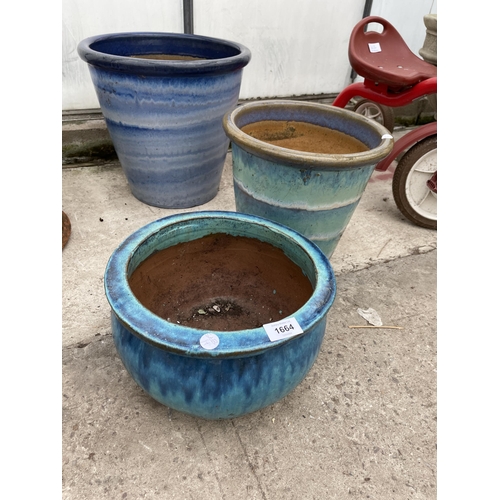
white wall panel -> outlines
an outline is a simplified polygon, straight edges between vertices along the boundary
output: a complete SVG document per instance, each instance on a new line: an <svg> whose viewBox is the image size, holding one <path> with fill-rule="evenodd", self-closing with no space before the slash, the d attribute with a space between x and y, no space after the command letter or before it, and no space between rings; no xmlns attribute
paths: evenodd
<svg viewBox="0 0 500 500"><path fill-rule="evenodd" d="M408 0L373 0L371 14L384 18L394 26L403 38L410 49L418 56L418 52L423 45L426 33L426 29L423 20L424 14L437 14L437 0L420 0L416 1Z"/></svg>
<svg viewBox="0 0 500 500"><path fill-rule="evenodd" d="M348 42L351 28L362 16L364 0L351 0L347 2L340 0L252 0L218 0L214 1L194 0L194 27L195 33L233 40L245 45L252 51L252 59L244 71L240 98L272 97L339 92L349 82L350 68L347 55Z"/></svg>
<svg viewBox="0 0 500 500"><path fill-rule="evenodd" d="M121 31L152 31L183 32L182 0L62 0L62 110L69 110L99 108L99 104L92 85L87 65L79 57L77 51L77 45L83 39L90 36Z"/></svg>
<svg viewBox="0 0 500 500"><path fill-rule="evenodd" d="M241 42L252 51L252 59L244 70L240 97L244 99L338 93L348 84L351 70L348 59L348 42L352 28L362 17L365 0L193 0L194 33ZM183 0L62 0L62 74L62 110L94 109L99 107L86 64L78 56L76 48L80 40L93 35L123 31L150 31L183 32ZM424 14L437 12L437 0L373 0L372 14L384 17L395 26L417 55L425 37Z"/></svg>

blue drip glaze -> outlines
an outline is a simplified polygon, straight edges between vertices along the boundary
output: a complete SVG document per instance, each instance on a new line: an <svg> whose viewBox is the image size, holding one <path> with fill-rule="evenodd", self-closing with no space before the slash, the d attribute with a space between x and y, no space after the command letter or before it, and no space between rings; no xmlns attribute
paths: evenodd
<svg viewBox="0 0 500 500"><path fill-rule="evenodd" d="M208 419L231 418L261 409L284 397L304 379L317 357L325 331L327 314L333 303L336 292L335 278L330 263L315 244L289 228L259 217L237 213L216 211L176 215L159 220L141 228L124 241L112 254L105 271L105 291L112 310L112 333L117 350L127 370L140 387L161 403L182 412ZM198 343L205 331L170 323L153 314L135 299L128 285L128 277L139 264L154 252L172 245L218 232L257 238L284 250L288 257L301 266L313 285L313 296L293 315L305 331L301 335L271 343L263 328L230 332L215 332L221 341L214 351L203 350Z"/></svg>
<svg viewBox="0 0 500 500"><path fill-rule="evenodd" d="M77 50L81 58L89 64L89 70L112 141L132 192L137 198L147 204L163 208L186 208L203 204L209 201L217 194L229 141L222 128L222 119L225 113L235 108L238 100L243 68L250 61L250 51L245 47L236 43L208 37L163 33L119 33L94 37L81 41ZM164 53L205 57L205 60L179 61L144 59L128 57L129 55Z"/></svg>

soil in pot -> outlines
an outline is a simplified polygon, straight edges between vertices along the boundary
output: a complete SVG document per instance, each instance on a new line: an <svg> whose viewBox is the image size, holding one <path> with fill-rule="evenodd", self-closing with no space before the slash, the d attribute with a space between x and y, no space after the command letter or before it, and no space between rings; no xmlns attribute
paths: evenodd
<svg viewBox="0 0 500 500"><path fill-rule="evenodd" d="M194 328L217 331L232 331L259 327L264 324L280 320L294 313L309 299L313 291L311 283L299 267L286 256L283 251L269 244L256 239L225 234L212 234L199 239L179 244L154 253L140 264L129 278L129 284L135 296L146 308L167 321Z"/></svg>
<svg viewBox="0 0 500 500"><path fill-rule="evenodd" d="M342 132L328 128L304 122L268 120L252 123L242 127L241 130L247 134L259 140L281 147L296 150L303 152L309 152L321 154L348 154L368 151L368 147L357 139Z"/></svg>

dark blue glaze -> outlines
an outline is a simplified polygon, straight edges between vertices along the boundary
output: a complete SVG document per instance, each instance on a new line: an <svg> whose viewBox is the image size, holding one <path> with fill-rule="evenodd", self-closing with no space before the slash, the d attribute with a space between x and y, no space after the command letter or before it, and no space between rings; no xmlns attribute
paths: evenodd
<svg viewBox="0 0 500 500"><path fill-rule="evenodd" d="M214 38L170 33L119 33L92 37L84 40L77 46L80 57L89 64L89 70L112 141L132 192L138 199L147 204L163 208L185 208L200 205L209 201L217 194L229 141L222 127L222 116L237 105L243 69L250 60L250 50L239 44ZM201 60L159 60L130 57L145 54L187 55L206 58Z"/></svg>
<svg viewBox="0 0 500 500"><path fill-rule="evenodd" d="M142 76L160 76L185 75L193 76L205 73L214 73L214 65L218 73L239 70L248 64L251 55L249 50L242 45L234 42L211 37L176 33L154 32L131 32L106 34L90 37L80 42L77 49L80 57L89 64L104 69ZM153 54L165 54L198 57L206 60L180 61L141 60L130 56L137 55L150 55Z"/></svg>
<svg viewBox="0 0 500 500"><path fill-rule="evenodd" d="M326 316L333 303L336 292L335 278L329 261L316 245L295 231L276 223L250 215L228 212L196 212L168 217L149 224L130 236L113 252L105 271L105 291L112 310L112 329L116 348L126 368L136 382L157 401L182 412L209 419L218 419L240 416L267 406L284 397L303 380L317 357L325 331ZM142 261L154 252L182 242L190 241L212 233L224 233L256 238L282 249L288 257L301 267L313 286L313 295L293 316L305 332L301 335L287 339L271 342L263 328L226 332L213 332L220 338L219 346L213 350L205 350L200 344L200 339L207 331L190 328L163 320L144 307L133 295L128 284L128 277Z"/></svg>

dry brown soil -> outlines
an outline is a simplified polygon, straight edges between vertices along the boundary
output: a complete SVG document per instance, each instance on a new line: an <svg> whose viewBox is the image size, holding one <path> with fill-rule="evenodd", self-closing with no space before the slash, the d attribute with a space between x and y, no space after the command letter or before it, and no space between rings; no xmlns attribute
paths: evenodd
<svg viewBox="0 0 500 500"><path fill-rule="evenodd" d="M299 267L288 258L280 249L256 239L222 234L214 234L189 242L179 244L157 252L141 263L129 278L130 287L140 302L151 311L167 321L205 330L229 331L260 327L264 324L280 320L294 313L309 299L312 293L312 286Z"/></svg>
<svg viewBox="0 0 500 500"><path fill-rule="evenodd" d="M274 145L303 152L310 152L324 154L347 154L367 151L369 148L358 139L336 130L304 122L290 121L278 121L270 120L252 123L242 127L241 130L247 134L255 138Z"/></svg>

